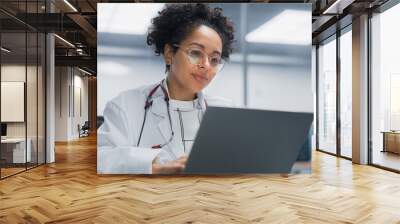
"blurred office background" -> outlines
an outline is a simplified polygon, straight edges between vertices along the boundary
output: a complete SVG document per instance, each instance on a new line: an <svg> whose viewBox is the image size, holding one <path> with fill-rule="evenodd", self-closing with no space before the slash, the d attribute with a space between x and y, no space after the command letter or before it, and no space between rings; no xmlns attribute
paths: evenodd
<svg viewBox="0 0 400 224"><path fill-rule="evenodd" d="M205 90L205 94L232 99L237 106L276 110L313 112L313 102L311 60L311 5L307 4L210 4L211 7L221 7L225 15L232 19L235 26L235 39L234 50L229 62ZM106 103L122 91L158 82L165 77L164 70L164 63L162 57L155 56L153 49L146 44L147 31L151 20L165 4L111 4L98 4L98 46L97 50L98 70L98 102L97 107L98 115L102 115Z"/></svg>

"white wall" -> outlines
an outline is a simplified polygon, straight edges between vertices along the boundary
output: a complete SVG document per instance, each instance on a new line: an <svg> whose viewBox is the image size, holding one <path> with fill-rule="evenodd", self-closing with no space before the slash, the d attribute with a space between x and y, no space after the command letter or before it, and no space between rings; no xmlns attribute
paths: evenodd
<svg viewBox="0 0 400 224"><path fill-rule="evenodd" d="M68 68L66 67L56 67L55 70L55 141L65 141L69 138L67 136L68 128L67 122L68 116L68 87L69 83Z"/></svg>
<svg viewBox="0 0 400 224"><path fill-rule="evenodd" d="M27 136L30 141L31 154L33 163L38 158L40 163L44 162L44 153L45 148L44 135L45 133L44 128L45 124L44 109L45 92L43 79L44 75L41 70L41 66L36 66L14 63L12 64L2 64L1 69L1 74L2 88L5 81L6 82L19 82L24 84L21 89L18 90L21 95L18 103L15 98L8 96L3 87L2 90L2 99L7 98L14 100L14 101L8 103L20 104L18 108L4 105L3 100L1 108L2 112L19 114L20 120L17 122L6 122L7 126L7 137L11 138L15 137L19 138ZM24 94L26 89L26 100ZM24 115L26 111L26 120Z"/></svg>
<svg viewBox="0 0 400 224"><path fill-rule="evenodd" d="M87 76L81 76L82 72L80 74L78 70L75 70L74 73L74 84L73 82L75 92L72 94L76 94L75 95L71 97L76 101L70 104L74 104L74 108L71 109L75 111L72 114L71 135L75 138L79 137L78 128L78 123L81 127L85 122L86 121L88 121L88 80ZM80 90L80 99L79 97L79 93L76 91Z"/></svg>
<svg viewBox="0 0 400 224"><path fill-rule="evenodd" d="M36 74L36 68L32 66L28 66L15 64L5 64L1 66L1 81L6 81L14 82L12 81L22 82L26 83L26 70L30 76L33 73ZM8 137L25 137L25 132L26 122L7 122L7 133ZM28 127L28 137L32 129L36 130L36 126L33 128L32 120L36 121L36 114L34 114L29 110L26 111L28 112L27 116L29 124ZM32 101L32 97L36 98L36 88L35 91L31 93L29 91L27 94L28 98L28 102ZM8 108L1 108L1 110L8 110ZM26 90L31 90L30 88ZM21 109L24 110L24 108ZM31 116L34 115L34 117ZM36 109L36 104L35 107Z"/></svg>
<svg viewBox="0 0 400 224"><path fill-rule="evenodd" d="M55 141L67 141L78 138L78 124L83 125L88 119L88 84L87 77L82 76L83 74L79 70L68 67L56 67L56 79L55 86L56 84L55 99L55 120L56 125L55 130ZM80 96L81 103L77 102L78 98L76 97L80 88L81 92L81 98ZM79 103L82 107L82 117L79 111Z"/></svg>

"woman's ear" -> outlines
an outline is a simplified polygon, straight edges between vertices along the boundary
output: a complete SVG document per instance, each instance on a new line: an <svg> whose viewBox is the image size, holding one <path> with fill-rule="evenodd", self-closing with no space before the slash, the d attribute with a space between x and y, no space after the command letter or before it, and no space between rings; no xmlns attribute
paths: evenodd
<svg viewBox="0 0 400 224"><path fill-rule="evenodd" d="M164 58L166 65L171 65L172 63L173 55L173 51L172 47L168 44L165 44L164 47Z"/></svg>

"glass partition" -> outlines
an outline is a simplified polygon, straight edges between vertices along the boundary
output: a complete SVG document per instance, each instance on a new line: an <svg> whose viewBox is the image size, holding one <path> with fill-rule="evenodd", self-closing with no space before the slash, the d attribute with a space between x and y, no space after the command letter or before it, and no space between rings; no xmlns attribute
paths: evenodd
<svg viewBox="0 0 400 224"><path fill-rule="evenodd" d="M327 152L336 154L336 125L336 76L336 35L334 35L320 44L318 50L318 102L319 100L318 107L318 131L319 129L318 138L318 149Z"/></svg>
<svg viewBox="0 0 400 224"><path fill-rule="evenodd" d="M1 105L1 119L3 130L1 144L1 162L2 160L1 172L2 178L22 171L26 169L26 161L30 162L31 151L26 151L26 127L26 76L27 72L26 59L26 32L2 32L1 37L1 45L3 50L1 52Z"/></svg>
<svg viewBox="0 0 400 224"><path fill-rule="evenodd" d="M36 166L45 162L45 60L46 56L45 49L45 34L26 24L15 18L11 15L0 12L0 40L1 50L0 65L1 97L0 102L1 133L2 135L0 147L0 178L6 177ZM44 1L19 1L17 5L15 2L5 2L1 1L0 7L5 7L9 9L14 9L17 16L24 16L24 13L38 13L43 12Z"/></svg>

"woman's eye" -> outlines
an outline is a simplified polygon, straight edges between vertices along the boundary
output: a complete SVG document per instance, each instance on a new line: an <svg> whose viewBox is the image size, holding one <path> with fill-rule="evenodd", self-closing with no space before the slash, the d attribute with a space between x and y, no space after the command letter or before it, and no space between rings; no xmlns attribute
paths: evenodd
<svg viewBox="0 0 400 224"><path fill-rule="evenodd" d="M202 52L198 50L190 50L189 52L190 56L197 57L201 57L202 56Z"/></svg>
<svg viewBox="0 0 400 224"><path fill-rule="evenodd" d="M216 65L220 63L220 59L216 57L212 57L214 58L211 58L210 63L214 65Z"/></svg>

